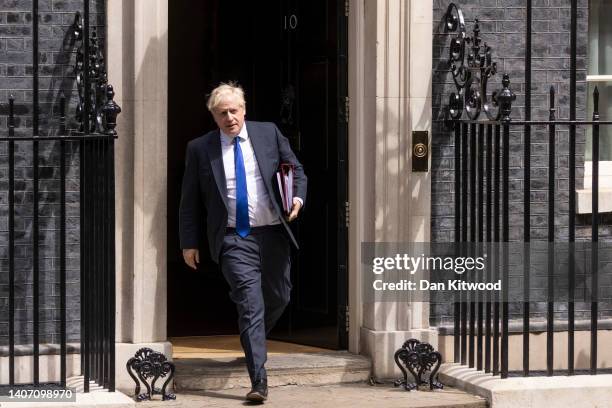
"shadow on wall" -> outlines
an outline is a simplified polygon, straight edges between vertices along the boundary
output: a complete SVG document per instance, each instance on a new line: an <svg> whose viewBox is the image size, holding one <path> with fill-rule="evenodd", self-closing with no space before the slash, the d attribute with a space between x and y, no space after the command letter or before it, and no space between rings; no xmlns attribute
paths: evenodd
<svg viewBox="0 0 612 408"><path fill-rule="evenodd" d="M386 83L384 76L394 77L398 67L386 60L376 61L376 55L366 55L366 72L376 72L382 79L375 81L367 81L365 85L364 112L366 116L364 134L369 135L365 141L363 162L359 164L369 170L363 173L366 178L365 185L368 190L365 194L364 212L371 211L374 217L366 217L372 224L363 226L366 240L380 242L396 242L427 241L429 202L426 194L431 183L431 172L416 173L412 171L412 130L429 129L431 124L430 107L426 105L419 107L418 103L428 99L424 98L411 98L410 80L402 80L400 89L394 89L398 85ZM364 327L379 330L389 327L399 330L408 330L416 326L413 321L428 305L413 303L411 294L406 292L405 297L395 302L382 302L364 310ZM366 33L366 52L378 49L375 33ZM410 41L404 41L401 48L397 55L411 56ZM382 355L392 355L396 350L375 350ZM408 8L404 8L406 15L401 17L409 21ZM376 27L376 23L372 22L365 27ZM369 14L366 3L366 14L376 18L375 14ZM377 92L382 85L383 96ZM401 63L406 72L410 68ZM399 98L385 96L398 94ZM409 63L408 57L403 62Z"/></svg>

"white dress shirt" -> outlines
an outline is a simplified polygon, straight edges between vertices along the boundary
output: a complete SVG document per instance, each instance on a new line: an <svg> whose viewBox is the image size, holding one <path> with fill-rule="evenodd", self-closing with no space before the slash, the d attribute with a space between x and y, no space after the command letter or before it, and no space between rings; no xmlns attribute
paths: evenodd
<svg viewBox="0 0 612 408"><path fill-rule="evenodd" d="M281 222L279 218L275 213L271 199L265 187L249 136L248 135L246 122L236 137L240 137L240 145L243 157L246 179L248 198L248 208L250 227L279 224ZM228 210L228 227L236 227L236 185L233 137L227 135L220 131L221 147L226 181Z"/></svg>

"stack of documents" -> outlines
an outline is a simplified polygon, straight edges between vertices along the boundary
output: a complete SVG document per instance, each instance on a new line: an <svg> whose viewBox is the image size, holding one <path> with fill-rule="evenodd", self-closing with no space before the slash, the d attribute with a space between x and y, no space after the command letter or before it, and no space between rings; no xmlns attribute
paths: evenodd
<svg viewBox="0 0 612 408"><path fill-rule="evenodd" d="M284 210L286 214L290 214L293 203L293 185L294 167L292 164L284 163L280 165L280 170L276 173L279 190Z"/></svg>

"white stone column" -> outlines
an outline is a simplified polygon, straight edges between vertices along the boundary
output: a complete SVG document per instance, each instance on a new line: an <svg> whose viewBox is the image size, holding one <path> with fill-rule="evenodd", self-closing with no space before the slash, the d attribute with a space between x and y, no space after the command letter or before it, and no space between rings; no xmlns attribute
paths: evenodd
<svg viewBox="0 0 612 408"><path fill-rule="evenodd" d="M171 345L167 342L166 263L167 115L167 47L168 13L167 0L108 0L107 5L108 33L107 49L109 82L115 87L117 102L123 110L118 119L118 139L116 145L116 270L117 277L116 316L116 374L118 389L128 389L133 385L125 370L125 362L139 347L151 347L171 357Z"/></svg>
<svg viewBox="0 0 612 408"><path fill-rule="evenodd" d="M353 15L350 21L352 63L357 65L349 69L352 115L350 127L352 146L350 146L351 226L349 235L351 283L352 307L363 308L351 316L359 316L360 333L351 332L351 348L355 348L355 336L358 335L360 352L371 356L373 361L373 374L379 378L396 376L399 372L393 362L393 354L407 338L418 338L437 347L437 333L429 328L429 304L409 301L368 303L355 302L361 295L361 266L359 245L363 242L422 242L430 240L430 173L411 173L411 136L413 130L428 130L431 136L432 0L365 0L363 7L353 2Z"/></svg>

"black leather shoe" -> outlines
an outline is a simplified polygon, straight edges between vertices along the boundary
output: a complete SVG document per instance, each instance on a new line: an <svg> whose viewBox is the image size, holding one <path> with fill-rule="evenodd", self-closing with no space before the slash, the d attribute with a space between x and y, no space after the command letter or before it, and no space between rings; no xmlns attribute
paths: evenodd
<svg viewBox="0 0 612 408"><path fill-rule="evenodd" d="M268 390L267 383L267 379L262 379L253 384L251 391L246 395L246 400L252 402L257 402L261 403L267 399Z"/></svg>

